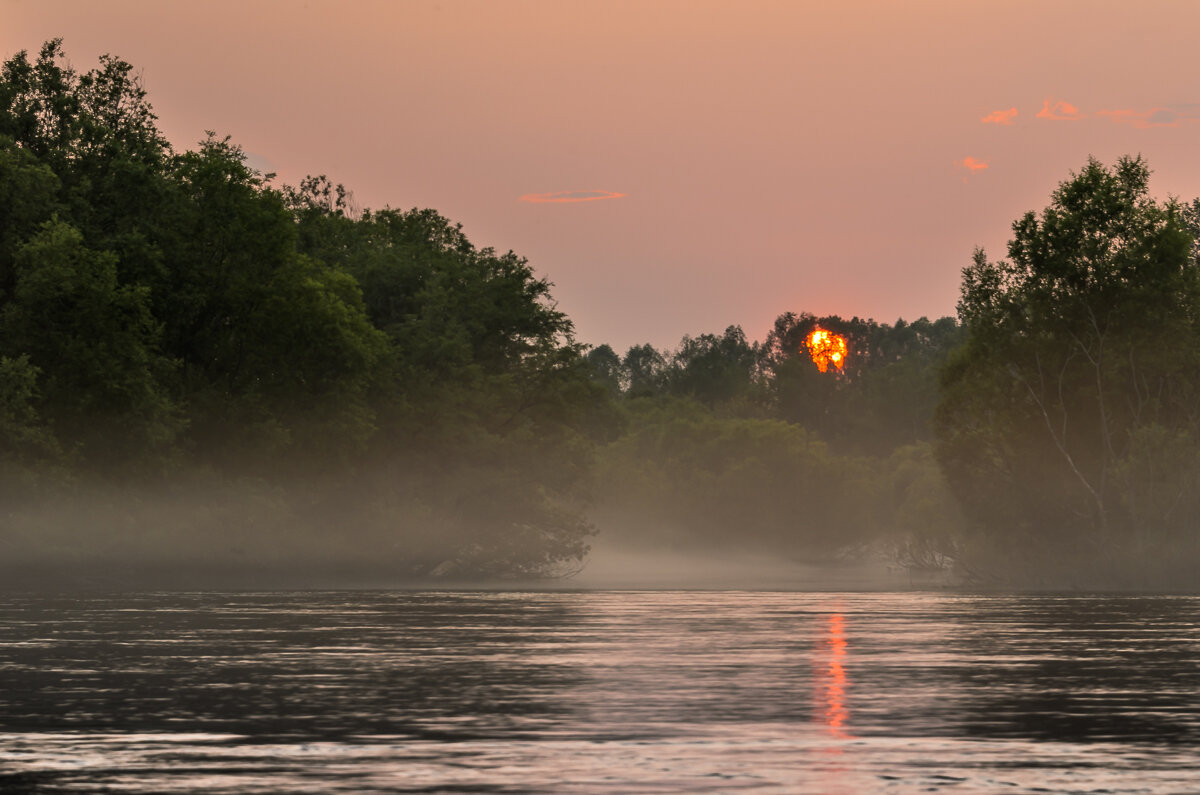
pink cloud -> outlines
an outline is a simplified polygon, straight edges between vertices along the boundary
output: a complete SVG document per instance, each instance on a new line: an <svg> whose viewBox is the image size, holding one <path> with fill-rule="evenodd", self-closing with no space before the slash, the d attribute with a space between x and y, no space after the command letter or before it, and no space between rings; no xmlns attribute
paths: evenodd
<svg viewBox="0 0 1200 795"><path fill-rule="evenodd" d="M1080 112L1077 107L1067 102L1060 100L1053 101L1047 98L1044 102L1043 109L1036 114L1037 118L1052 120L1079 120L1085 118L1085 115Z"/></svg>
<svg viewBox="0 0 1200 795"><path fill-rule="evenodd" d="M959 168L965 169L972 174L990 168L986 161L977 159L973 157L968 156L960 160L955 162L955 166Z"/></svg>
<svg viewBox="0 0 1200 795"><path fill-rule="evenodd" d="M1137 111L1132 109L1098 110L1097 115L1106 117L1115 123L1122 123L1129 124L1138 129L1147 129L1159 127L1180 127L1183 123L1200 120L1200 114L1192 104L1170 107L1156 107L1146 111Z"/></svg>
<svg viewBox="0 0 1200 795"><path fill-rule="evenodd" d="M527 194L520 197L520 201L532 203L571 203L623 198L628 194L609 191L593 190L591 191L564 191L536 194Z"/></svg>
<svg viewBox="0 0 1200 795"><path fill-rule="evenodd" d="M1013 107L1007 110L997 110L990 113L980 120L984 123L989 123L1009 126L1014 124L1014 120L1018 113L1017 108Z"/></svg>

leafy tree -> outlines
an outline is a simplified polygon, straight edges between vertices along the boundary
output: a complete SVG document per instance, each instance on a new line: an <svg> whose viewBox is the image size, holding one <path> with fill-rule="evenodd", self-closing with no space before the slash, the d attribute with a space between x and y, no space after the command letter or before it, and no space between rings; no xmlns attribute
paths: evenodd
<svg viewBox="0 0 1200 795"><path fill-rule="evenodd" d="M1140 158L1123 158L1111 169L1094 160L1059 186L1041 215L1030 212L1014 223L1008 261L991 262L980 249L964 272L959 314L967 335L966 345L947 367L937 419L939 459L959 496L995 545L1043 557L1048 548L1102 566L1169 557L1193 532L1178 510L1180 502L1196 499L1186 484L1195 476L1197 442L1200 351L1200 272L1191 253L1192 241L1176 202L1157 203L1148 194L1149 169ZM1166 495L1145 498L1150 483L1166 486L1161 474L1181 467L1189 474Z"/></svg>
<svg viewBox="0 0 1200 795"><path fill-rule="evenodd" d="M684 336L679 348L671 358L668 377L670 392L676 395L690 397L709 405L724 403L749 394L753 388L758 355L756 348L748 342L741 326L729 326L722 335L704 334L694 337Z"/></svg>
<svg viewBox="0 0 1200 795"><path fill-rule="evenodd" d="M380 479L355 501L383 501L428 531L407 553L422 566L460 573L546 573L579 564L592 529L579 512L584 498L580 487L590 469L592 440L610 434L614 418L604 410L606 388L594 380L581 346L573 341L571 321L553 306L549 282L537 276L524 258L472 245L458 226L431 210L351 212L347 191L318 176L285 194L296 220L301 251L352 275L361 286L368 317L388 337L388 362L374 400L378 430L370 446L371 462Z"/></svg>
<svg viewBox="0 0 1200 795"><path fill-rule="evenodd" d="M57 200L59 182L53 171L10 138L0 135L0 305L11 299L16 277L13 258L18 247L33 234L60 209Z"/></svg>
<svg viewBox="0 0 1200 795"><path fill-rule="evenodd" d="M931 437L930 421L937 398L937 372L959 340L959 327L950 317L932 321L922 317L911 324L899 319L893 327L857 317L847 320L837 316L818 317L808 314L785 313L778 318L761 349L761 376L775 415L816 431L829 442L856 452L887 456L895 447L928 441ZM848 354L844 369L821 373L811 362L803 341L813 329L820 327L847 338Z"/></svg>
<svg viewBox="0 0 1200 795"><path fill-rule="evenodd" d="M200 453L220 459L226 467L238 462L270 467L263 459L291 450L293 463L309 461L318 450L327 461L341 461L352 451L363 447L374 430L374 412L367 397L388 354L385 336L371 324L358 283L348 273L297 252L295 220L280 193L269 188L264 178L246 165L243 151L228 140L209 135L197 151L184 153L172 162L170 201L162 213L168 220L150 233L166 264L160 275L152 279L158 315L164 318L164 347L181 365L176 389L188 399L193 413L192 443Z"/></svg>
<svg viewBox="0 0 1200 795"><path fill-rule="evenodd" d="M158 163L170 149L159 129L145 91L130 64L106 54L100 57L100 67L80 75L65 62L61 38L45 42L35 62L23 50L4 63L0 78L0 134L10 136L59 173L79 173L79 169L102 167L126 157Z"/></svg>
<svg viewBox="0 0 1200 795"><path fill-rule="evenodd" d="M90 461L107 463L166 448L180 428L176 408L161 383L173 364L156 350L160 328L150 311L148 289L118 283L115 255L87 249L78 230L57 219L44 224L40 232L17 250L14 262L15 280L12 297L0 313L0 334L6 353L14 357L25 356L42 374L40 389L46 414L62 439L77 440Z"/></svg>
<svg viewBox="0 0 1200 795"><path fill-rule="evenodd" d="M789 312L777 318L762 347L762 368L773 410L776 416L801 425L830 440L835 439L845 431L845 399L864 362L863 344L868 340L859 320L847 321L835 316L819 318L807 313L797 314ZM830 369L823 374L814 366L804 345L805 338L818 326L847 338L848 356L843 370Z"/></svg>
<svg viewBox="0 0 1200 795"><path fill-rule="evenodd" d="M603 344L588 351L586 357L593 379L603 385L610 396L617 397L628 384L628 376L623 367L620 356L608 344Z"/></svg>
<svg viewBox="0 0 1200 795"><path fill-rule="evenodd" d="M70 222L82 233L89 247L116 252L123 282L140 278L161 265L155 249L146 239L146 228L155 224L156 215L163 207L167 182L164 178L172 152L159 129L145 90L130 64L108 55L101 56L99 67L80 74L66 64L60 39L46 42L34 62L22 50L0 68L0 138L8 137L57 176L57 198Z"/></svg>
<svg viewBox="0 0 1200 795"><path fill-rule="evenodd" d="M63 494L83 495L80 477L125 488L209 478L223 483L312 542L327 528L378 563L494 574L538 574L578 565L592 529L580 512L595 441L612 435L616 416L550 293L551 285L517 255L474 246L458 226L431 209L358 211L349 192L322 177L308 178L297 188L274 188L230 139L210 134L194 151L174 152L159 130L145 91L131 65L108 55L86 73L72 69L55 39L34 58L21 51L0 66L0 377L0 466L32 473L38 460L63 462Z"/></svg>
<svg viewBox="0 0 1200 795"><path fill-rule="evenodd" d="M1192 238L1192 246L1191 253L1193 261L1200 266L1200 198L1195 198L1189 203L1181 204L1181 217Z"/></svg>
<svg viewBox="0 0 1200 795"><path fill-rule="evenodd" d="M622 366L629 378L628 394L633 397L658 394L665 386L667 362L665 357L648 343L639 346L631 346L622 359Z"/></svg>
<svg viewBox="0 0 1200 795"><path fill-rule="evenodd" d="M37 384L39 372L30 362L27 355L14 358L0 357L0 458L10 461L25 462L37 461L49 457L57 457L60 453L57 441L38 413L35 404L38 388Z"/></svg>
<svg viewBox="0 0 1200 795"><path fill-rule="evenodd" d="M924 444L932 440L932 418L939 399L938 374L961 338L961 328L952 318L946 317L933 321L922 317L911 323L899 319L893 326L881 325L871 327L873 353L867 367L860 368L857 378L846 395L842 415L845 439L857 450L882 455L901 447Z"/></svg>

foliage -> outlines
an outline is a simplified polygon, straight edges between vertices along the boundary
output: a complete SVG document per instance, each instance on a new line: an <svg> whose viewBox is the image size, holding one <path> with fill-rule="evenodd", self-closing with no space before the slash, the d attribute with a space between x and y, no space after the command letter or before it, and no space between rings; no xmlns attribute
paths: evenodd
<svg viewBox="0 0 1200 795"><path fill-rule="evenodd" d="M1107 168L1093 160L1059 187L1046 210L1017 220L1007 260L992 263L981 250L964 273L959 317L894 322L786 312L754 343L740 326L683 337L676 349L583 347L552 298L552 285L521 256L474 245L460 226L431 209L360 209L347 189L319 175L282 188L249 166L239 146L216 133L181 153L167 143L134 68L108 55L86 73L67 66L60 42L50 41L35 58L20 52L0 66L0 492L8 519L43 497L65 516L96 516L97 538L65 534L45 546L65 555L111 554L143 542L162 552L208 542L206 560L254 559L299 566L304 555L398 575L542 576L569 573L585 560L596 516L621 517L646 538L683 545L736 544L793 557L826 558L880 546L910 569L969 565L994 552L1046 582L1058 568L1086 576L1176 571L1200 561L1192 519L1200 505L1200 203L1154 202L1140 157ZM801 342L817 326L847 338L845 368L819 372ZM174 530L148 527L191 488L215 497ZM35 544L42 530L35 511L21 519L21 537ZM242 515L248 530L200 530Z"/></svg>
<svg viewBox="0 0 1200 795"><path fill-rule="evenodd" d="M721 546L734 534L739 548L772 551L796 557L829 555L845 546L862 540L870 525L856 490L867 480L862 462L832 455L826 445L798 426L777 420L716 418L697 403L674 401L654 401L643 398L633 405L630 431L607 449L602 475L607 493L614 495L606 506L624 521L636 520L647 526L642 530L680 545Z"/></svg>
<svg viewBox="0 0 1200 795"><path fill-rule="evenodd" d="M54 436L36 409L38 370L30 362L26 355L16 358L0 357L0 497L9 505L20 502L36 493L41 469L61 462L62 453Z"/></svg>
<svg viewBox="0 0 1200 795"><path fill-rule="evenodd" d="M858 318L822 317L789 313L780 316L763 344L761 367L769 387L772 406L778 416L817 431L824 437L857 452L883 456L898 447L931 439L930 419L937 400L937 373L959 340L959 328L950 317L932 321L922 318L909 324L900 319L892 326ZM802 343L809 333L818 326L846 337L849 350L844 370L820 373L812 364Z"/></svg>
<svg viewBox="0 0 1200 795"><path fill-rule="evenodd" d="M211 133L196 149L177 153L168 145L133 67L109 55L83 74L69 67L58 40L48 42L35 59L19 52L0 67L0 399L0 464L26 474L60 467L61 501L102 493L104 484L126 491L214 477L235 491L254 482L281 519L312 536L323 525L376 564L390 559L396 572L456 571L462 574L541 575L579 564L592 531L579 510L594 439L610 435L614 417L573 336L571 322L553 306L549 285L520 256L476 248L457 226L430 209L357 211L347 190L319 176L282 190L247 165L240 147Z"/></svg>
<svg viewBox="0 0 1200 795"><path fill-rule="evenodd" d="M960 327L950 318L884 325L868 320L781 314L763 343L749 343L741 327L730 327L721 335L685 336L676 350L658 351L648 344L631 347L623 358L604 345L588 353L593 380L623 399L625 433L601 451L597 481L598 513L610 531L632 542L696 547L733 545L812 559L879 549L907 568L942 569L955 564L960 515L930 452L930 420L937 397L937 373L960 337ZM818 326L847 336L850 356L844 371L819 372L801 341Z"/></svg>
<svg viewBox="0 0 1200 795"><path fill-rule="evenodd" d="M159 326L150 311L147 287L118 283L115 255L88 250L79 231L55 219L17 248L14 258L14 287L0 311L0 344L8 356L26 357L42 375L39 392L45 414L62 438L74 440L93 461L104 463L156 451L169 444L178 430L175 408L161 381L172 365L158 350Z"/></svg>
<svg viewBox="0 0 1200 795"><path fill-rule="evenodd" d="M994 545L1036 559L1050 552L1098 575L1108 570L1126 574L1194 547L1185 505L1194 499L1198 411L1200 272L1192 252L1193 238L1175 201L1159 203L1149 198L1149 170L1141 158L1125 158L1109 169L1094 160L1061 184L1040 216L1030 212L1014 223L1008 261L990 262L981 250L964 272L959 314L967 335L966 345L947 368L937 417L939 458L968 512ZM1060 559L1054 566L1070 570L1072 564Z"/></svg>
<svg viewBox="0 0 1200 795"><path fill-rule="evenodd" d="M722 335L702 334L695 337L685 336L672 357L667 381L669 393L679 396L691 398L710 406L725 404L750 395L754 390L753 379L756 371L758 352L747 340L740 326L729 326Z"/></svg>

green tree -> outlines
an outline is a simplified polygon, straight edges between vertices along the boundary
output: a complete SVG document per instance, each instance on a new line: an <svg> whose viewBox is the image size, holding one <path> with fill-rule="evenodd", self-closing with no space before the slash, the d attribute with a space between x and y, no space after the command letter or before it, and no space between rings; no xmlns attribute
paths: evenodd
<svg viewBox="0 0 1200 795"><path fill-rule="evenodd" d="M58 445L36 409L38 369L31 364L27 355L14 358L0 357L0 457L11 460L35 460L59 454Z"/></svg>
<svg viewBox="0 0 1200 795"><path fill-rule="evenodd" d="M1149 171L1142 158L1123 158L1111 169L1093 160L1055 190L1050 204L1040 215L1030 212L1014 223L1008 261L991 262L980 250L964 273L959 313L968 340L946 369L937 420L939 460L960 497L994 544L1044 559L1048 549L1102 566L1169 557L1195 531L1162 500L1143 499L1154 473L1179 466L1180 450L1197 450L1200 349L1200 273L1191 254L1192 241L1176 202L1157 203L1149 196ZM1179 500L1191 496L1186 489L1176 489ZM1172 443L1153 445L1148 440L1166 438ZM1182 464L1194 468L1194 456Z"/></svg>
<svg viewBox="0 0 1200 795"><path fill-rule="evenodd" d="M38 410L38 370L30 362L27 355L14 358L0 357L0 503L8 510L46 498L50 487L63 480L65 458L58 441ZM0 539L4 538L6 527L0 523Z"/></svg>
<svg viewBox="0 0 1200 795"><path fill-rule="evenodd" d="M788 312L778 318L760 349L761 381L775 415L815 431L832 444L861 454L888 455L895 447L928 441L931 437L930 421L937 398L937 372L958 340L959 328L951 317L932 321L922 317L911 324L899 319L894 326L854 317L849 320L836 316L819 317ZM813 364L803 341L818 326L846 338L848 354L844 367L821 373Z"/></svg>
<svg viewBox="0 0 1200 795"><path fill-rule="evenodd" d="M620 356L606 343L587 351L586 358L592 373L592 378L602 384L611 397L617 397L628 384L628 376L623 367Z"/></svg>
<svg viewBox="0 0 1200 795"><path fill-rule="evenodd" d="M606 409L606 392L573 339L571 321L553 305L549 285L519 255L475 247L458 226L431 210L352 211L348 191L322 177L310 177L284 195L295 217L301 252L353 276L362 288L364 305L373 324L386 333L389 354L373 403L378 429L370 446L372 478L367 493L353 488L353 502L391 506L392 515L408 517L401 522L407 556L419 566L461 574L545 574L577 566L593 528L582 518L583 485L591 465L593 440L610 433L614 419Z"/></svg>
<svg viewBox="0 0 1200 795"><path fill-rule="evenodd" d="M132 65L108 55L101 56L99 66L81 74L68 65L58 38L45 44L34 62L22 50L0 67L0 138L7 137L56 175L57 198L65 218L82 233L89 247L117 253L122 282L139 280L161 266L161 257L147 237L148 229L158 225L158 215L164 204L171 149L156 125L156 117Z"/></svg>
<svg viewBox="0 0 1200 795"><path fill-rule="evenodd" d="M86 458L93 463L113 463L167 448L180 428L178 413L163 384L174 365L157 350L161 329L151 313L148 289L118 283L116 258L112 253L91 251L84 245L81 232L56 219L43 225L40 231L17 250L14 262L15 282L12 296L0 312L0 338L6 355L24 357L41 372L42 410L62 439L82 444Z"/></svg>
<svg viewBox="0 0 1200 795"><path fill-rule="evenodd" d="M665 385L667 365L666 358L650 344L648 343L638 346L631 346L622 360L622 366L629 379L628 394L633 397L659 394Z"/></svg>
<svg viewBox="0 0 1200 795"><path fill-rule="evenodd" d="M14 267L15 253L22 243L37 232L41 224L49 220L59 208L57 201L59 182L51 169L38 161L34 156L11 139L0 135L0 306L11 298L16 278Z"/></svg>
<svg viewBox="0 0 1200 795"><path fill-rule="evenodd" d="M188 479L214 480L280 512L279 526L304 529L310 541L335 527L345 549L425 570L450 562L462 572L539 574L579 564L592 531L580 512L595 439L611 434L616 415L543 278L521 256L475 247L458 226L431 209L358 211L348 191L322 177L307 178L297 189L275 189L230 140L211 133L194 151L174 152L160 132L144 89L131 65L107 55L89 72L72 69L55 39L34 58L21 51L0 66L0 377L0 467L29 470L41 459L65 462L64 491L79 494L96 478L99 493Z"/></svg>
<svg viewBox="0 0 1200 795"><path fill-rule="evenodd" d="M755 346L748 342L741 326L729 326L722 335L702 334L696 337L685 336L671 359L667 376L670 392L676 395L690 397L709 405L726 403L740 397L746 397L754 388L758 352Z"/></svg>

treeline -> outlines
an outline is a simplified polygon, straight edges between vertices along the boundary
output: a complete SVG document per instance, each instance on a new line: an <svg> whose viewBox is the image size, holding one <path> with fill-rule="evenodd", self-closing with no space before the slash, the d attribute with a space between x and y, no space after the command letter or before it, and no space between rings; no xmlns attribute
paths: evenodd
<svg viewBox="0 0 1200 795"><path fill-rule="evenodd" d="M602 456L606 505L636 537L682 545L734 537L739 545L809 557L874 549L911 568L950 567L967 582L1008 587L1196 590L1200 583L1200 200L1152 199L1149 166L1138 156L1106 166L1093 159L1058 186L1045 210L1015 220L1007 260L992 261L979 249L964 272L958 318L887 326L857 319L783 315L762 344L748 344L740 329L685 339L674 353L638 346L619 356L603 347L587 354L600 380L626 399L629 428ZM802 340L816 326L845 336L849 349L844 373L822 373L807 359Z"/></svg>
<svg viewBox="0 0 1200 795"><path fill-rule="evenodd" d="M606 345L589 350L574 340L570 321L553 304L548 285L518 255L476 248L456 225L431 210L356 210L348 191L320 176L282 187L251 168L235 143L211 134L193 151L176 152L159 132L151 106L130 65L107 56L91 71L75 72L54 40L35 59L21 52L4 63L0 81L0 429L6 560L12 565L73 561L84 567L202 564L214 570L315 567L380 575L549 575L580 566L598 523L615 537L638 527L685 545L750 545L795 556L826 556L866 542L945 501L928 448L936 369L958 337L954 320L895 324L783 314L761 343L750 343L741 329L684 338L675 352L640 346L619 357ZM819 374L803 352L802 337L819 324L852 340L845 372Z"/></svg>
<svg viewBox="0 0 1200 795"><path fill-rule="evenodd" d="M911 568L955 569L973 579L1037 586L1195 587L1200 573L1200 265L1200 205L1150 200L1146 164L1129 158L1109 169L1093 161L1061 185L1046 211L1017 220L1007 261L992 262L980 251L965 272L958 318L886 323L785 312L757 343L739 327L683 338L674 350L581 345L542 278L519 255L475 247L458 226L432 210L358 210L346 189L318 176L287 187L250 167L237 144L211 133L195 150L176 152L165 139L131 65L107 56L88 72L76 72L53 40L34 58L19 52L0 68L0 566L5 572L105 573L117 584L194 570L244 578L288 572L387 584L412 576L561 576L582 566L595 532L634 546L752 550L812 561L870 553ZM845 366L819 371L803 342L818 327L847 340Z"/></svg>
<svg viewBox="0 0 1200 795"><path fill-rule="evenodd" d="M954 318L885 324L857 318L788 313L780 316L761 342L749 343L742 328L733 325L720 335L685 336L675 351L658 351L648 344L632 347L622 356L604 344L586 353L597 377L611 393L629 397L671 397L691 400L721 414L780 419L803 426L849 451L884 455L897 447L931 440L931 418L938 399L937 370L962 337ZM845 366L823 374L814 366L803 341L817 327L845 337L849 351Z"/></svg>
<svg viewBox="0 0 1200 795"><path fill-rule="evenodd" d="M958 511L932 456L932 415L937 402L937 372L961 338L958 324L951 318L885 325L868 320L786 313L778 318L762 343L750 343L740 327L730 327L721 335L685 336L675 351L658 351L649 345L633 346L622 356L603 345L587 353L596 377L619 401L625 421L624 434L601 450L597 509L604 530L629 543L687 549L721 547L782 554L798 560L820 560L852 553L877 552L910 567L936 568L950 564L955 551ZM803 340L817 327L844 336L849 346L845 368L821 373L810 358Z"/></svg>
<svg viewBox="0 0 1200 795"><path fill-rule="evenodd" d="M275 188L230 140L210 135L195 151L175 152L158 129L152 108L130 65L108 56L84 74L69 67L56 40L31 59L24 51L5 61L0 76L0 424L6 563L64 559L105 563L203 560L214 568L301 565L374 569L381 573L458 569L476 574L545 574L579 564L592 531L579 508L578 487L588 471L590 445L610 431L603 388L595 385L569 320L550 301L549 286L517 255L476 248L457 226L431 210L351 212L344 192L315 177L296 188Z"/></svg>

